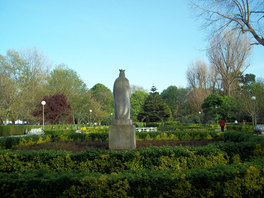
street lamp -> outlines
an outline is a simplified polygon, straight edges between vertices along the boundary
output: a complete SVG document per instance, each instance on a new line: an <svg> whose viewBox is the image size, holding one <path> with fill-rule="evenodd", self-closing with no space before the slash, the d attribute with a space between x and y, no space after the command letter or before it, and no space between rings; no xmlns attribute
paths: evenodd
<svg viewBox="0 0 264 198"><path fill-rule="evenodd" d="M92 126L92 122L91 124L92 120L91 122L92 118L91 120L92 109L88 110L90 111L90 126Z"/></svg>
<svg viewBox="0 0 264 198"><path fill-rule="evenodd" d="M256 115L256 98L257 97L253 96L252 95L251 100L254 101L254 124L256 125L257 124Z"/></svg>
<svg viewBox="0 0 264 198"><path fill-rule="evenodd" d="M241 82L238 84L240 88L242 88L244 84Z"/></svg>
<svg viewBox="0 0 264 198"><path fill-rule="evenodd" d="M244 84L241 82L238 84L240 88L239 91L239 95L243 94L242 93ZM240 120L241 110L239 107L238 119L239 117L239 123L241 119ZM241 100L241 98L238 99Z"/></svg>
<svg viewBox="0 0 264 198"><path fill-rule="evenodd" d="M199 120L201 124L201 111L199 111Z"/></svg>
<svg viewBox="0 0 264 198"><path fill-rule="evenodd" d="M44 129L44 106L46 105L46 101L43 100L41 103L43 107L43 131Z"/></svg>

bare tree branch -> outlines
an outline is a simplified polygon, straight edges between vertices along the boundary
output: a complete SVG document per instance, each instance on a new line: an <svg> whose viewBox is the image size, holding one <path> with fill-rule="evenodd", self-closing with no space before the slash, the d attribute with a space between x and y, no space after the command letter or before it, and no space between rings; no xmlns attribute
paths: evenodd
<svg viewBox="0 0 264 198"><path fill-rule="evenodd" d="M243 73L249 66L246 61L250 53L251 48L248 40L246 35L241 35L237 32L232 32L230 31L226 33L222 37L218 36L214 37L211 42L211 47L208 51L208 56L211 63L216 70L221 75L221 79L225 95L230 96L232 91L235 86L237 77Z"/></svg>
<svg viewBox="0 0 264 198"><path fill-rule="evenodd" d="M264 24L264 20L260 20L264 18L263 12L264 14L264 5L263 0L257 0L253 1L245 0L221 0L223 1L215 0L192 0L192 5L200 12L199 16L205 19L204 23L207 29L211 26L214 26L212 32L216 33L226 31L226 29L230 29L239 28L242 33L248 33L258 42L254 42L251 44L258 44L264 46L264 33L263 28Z"/></svg>

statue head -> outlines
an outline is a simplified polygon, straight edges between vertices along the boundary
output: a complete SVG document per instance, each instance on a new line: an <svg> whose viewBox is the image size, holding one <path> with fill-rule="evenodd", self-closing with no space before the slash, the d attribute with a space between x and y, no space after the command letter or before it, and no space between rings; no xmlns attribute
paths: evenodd
<svg viewBox="0 0 264 198"><path fill-rule="evenodd" d="M120 71L119 77L125 77L125 70L122 69L118 70Z"/></svg>

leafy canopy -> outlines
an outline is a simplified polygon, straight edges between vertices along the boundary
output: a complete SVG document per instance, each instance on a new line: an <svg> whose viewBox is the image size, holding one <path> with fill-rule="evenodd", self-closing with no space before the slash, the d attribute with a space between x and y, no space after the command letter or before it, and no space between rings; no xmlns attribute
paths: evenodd
<svg viewBox="0 0 264 198"><path fill-rule="evenodd" d="M138 120L138 116L140 112L141 112L145 101L148 95L145 91L135 91L131 96L130 100L131 108L131 118L133 121L137 121Z"/></svg>
<svg viewBox="0 0 264 198"><path fill-rule="evenodd" d="M226 96L222 96L218 94L211 94L205 99L203 104L202 105L203 113L204 111L206 121L214 120L217 121L221 119L223 119L227 120L233 118L234 118L236 108L236 104L234 98Z"/></svg>

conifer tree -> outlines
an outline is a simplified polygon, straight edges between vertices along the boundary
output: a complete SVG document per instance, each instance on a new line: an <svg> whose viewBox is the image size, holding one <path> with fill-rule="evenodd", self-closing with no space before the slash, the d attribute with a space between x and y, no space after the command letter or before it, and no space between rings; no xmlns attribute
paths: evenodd
<svg viewBox="0 0 264 198"><path fill-rule="evenodd" d="M138 118L140 121L151 122L155 122L166 121L170 119L172 114L171 115L171 111L169 107L159 94L155 86L152 86L150 94L148 96L145 101L142 111L139 113Z"/></svg>

